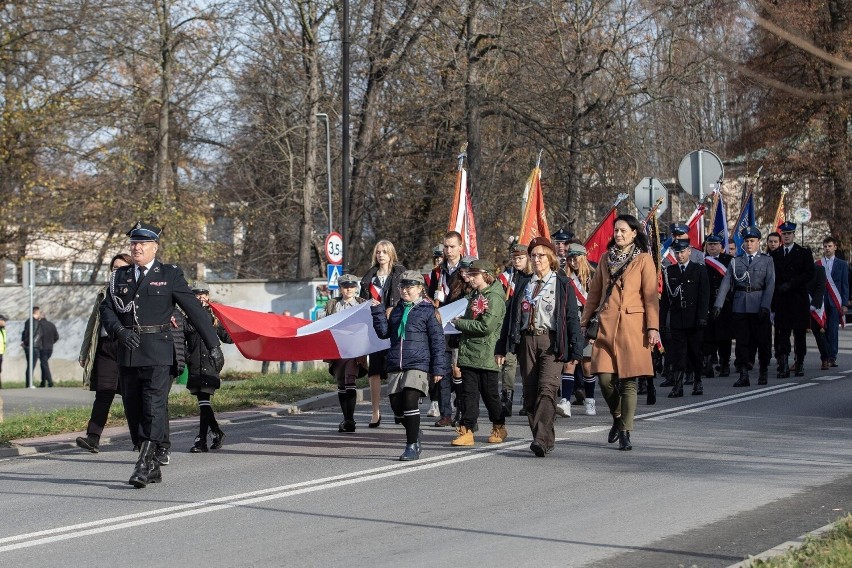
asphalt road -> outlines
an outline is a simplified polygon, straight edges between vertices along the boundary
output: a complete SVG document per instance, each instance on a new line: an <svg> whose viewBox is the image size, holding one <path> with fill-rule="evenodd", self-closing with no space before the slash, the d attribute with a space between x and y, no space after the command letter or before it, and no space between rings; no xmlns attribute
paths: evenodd
<svg viewBox="0 0 852 568"><path fill-rule="evenodd" d="M139 491L126 484L135 460L124 442L105 446L99 455L67 450L0 461L0 566L89 566L96 557L98 565L203 566L598 566L727 566L833 521L852 510L852 443L848 434L852 407L852 334L843 331L840 368L820 372L812 354L805 378L777 380L771 375L769 386L732 389L733 378L705 380L705 396L668 399L663 395L655 407L641 406L633 437L634 451L620 452L604 441L611 421L604 411L591 418L580 413L557 422L558 441L555 452L542 460L529 452L529 430L523 417L509 418L509 441L497 446L485 444L487 429L483 423L473 449L451 448L452 430L426 427L422 460L408 464L395 461L403 447L403 430L386 417L380 429L367 429L368 405L359 405L357 433L337 434L338 414L331 410L288 416L259 415L227 425L224 449L206 454L188 454L195 428L181 425L173 430L173 463L162 470L165 482Z"/></svg>

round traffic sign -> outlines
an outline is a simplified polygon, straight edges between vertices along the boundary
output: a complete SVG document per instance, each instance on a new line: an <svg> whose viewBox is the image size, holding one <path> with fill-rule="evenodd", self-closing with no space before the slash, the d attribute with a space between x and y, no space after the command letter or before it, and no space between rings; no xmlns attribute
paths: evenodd
<svg viewBox="0 0 852 568"><path fill-rule="evenodd" d="M798 223L808 223L811 218L811 212L808 208L799 208L794 211L793 216L794 220Z"/></svg>
<svg viewBox="0 0 852 568"><path fill-rule="evenodd" d="M721 159L714 153L708 150L699 150L688 153L682 160L678 169L678 180L683 189L695 197L701 199L724 176L724 169Z"/></svg>
<svg viewBox="0 0 852 568"><path fill-rule="evenodd" d="M326 238L324 248L325 246L325 253L328 263L333 264L342 264L343 258L343 245L342 236L336 232L331 232Z"/></svg>

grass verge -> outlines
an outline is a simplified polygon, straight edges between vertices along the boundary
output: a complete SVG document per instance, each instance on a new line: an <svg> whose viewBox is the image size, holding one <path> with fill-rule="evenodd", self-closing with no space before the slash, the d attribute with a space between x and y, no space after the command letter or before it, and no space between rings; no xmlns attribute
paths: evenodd
<svg viewBox="0 0 852 568"><path fill-rule="evenodd" d="M287 375L247 373L234 373L223 376L223 384L212 399L216 413L249 408L291 403L321 394L336 391L336 382L325 369L316 369ZM85 431L90 415L91 407L77 407L45 412L36 412L10 418L0 424L0 445L8 446L11 440L74 432ZM170 393L169 402L169 418L178 418L198 415L197 399L187 391ZM126 424L121 400L118 396L110 411L107 427ZM359 379L358 387L367 386L367 379ZM79 386L79 383L65 386Z"/></svg>
<svg viewBox="0 0 852 568"><path fill-rule="evenodd" d="M852 566L852 514L840 519L831 530L817 537L807 537L801 547L792 549L779 556L763 560L755 560L749 565L754 568L792 568L845 567Z"/></svg>

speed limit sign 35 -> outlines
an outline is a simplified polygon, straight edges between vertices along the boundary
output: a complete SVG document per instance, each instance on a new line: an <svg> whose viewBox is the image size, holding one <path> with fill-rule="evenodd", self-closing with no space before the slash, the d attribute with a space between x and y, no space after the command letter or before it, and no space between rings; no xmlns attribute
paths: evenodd
<svg viewBox="0 0 852 568"><path fill-rule="evenodd" d="M342 236L336 232L332 232L326 237L325 244L325 252L326 258L329 264L342 264L343 258L343 245Z"/></svg>

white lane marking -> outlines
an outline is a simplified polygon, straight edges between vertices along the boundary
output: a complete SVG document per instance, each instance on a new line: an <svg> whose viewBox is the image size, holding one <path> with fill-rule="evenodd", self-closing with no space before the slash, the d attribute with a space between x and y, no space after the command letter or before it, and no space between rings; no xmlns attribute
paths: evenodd
<svg viewBox="0 0 852 568"><path fill-rule="evenodd" d="M0 547L0 553L129 528L221 510L266 501L416 472L509 452L516 450L530 443L532 439L524 439L493 446L487 446L430 457L413 462L402 462L361 471L354 472L223 497L82 523L24 534L0 538L0 544L11 543ZM558 443L567 438L557 438Z"/></svg>
<svg viewBox="0 0 852 568"><path fill-rule="evenodd" d="M845 375L835 375L831 376L827 376L815 377L811 380L818 381L831 381L846 378Z"/></svg>
<svg viewBox="0 0 852 568"><path fill-rule="evenodd" d="M843 374L847 374L852 373L852 369L848 369L850 370L838 371Z"/></svg>
<svg viewBox="0 0 852 568"><path fill-rule="evenodd" d="M635 419L649 419L650 417L677 412L686 409L706 406L721 401L739 399L752 396L753 394L782 389L790 386L791 382L786 384L778 384L771 386L754 390L745 391L732 395L676 407L672 408L664 409L635 416Z"/></svg>
<svg viewBox="0 0 852 568"><path fill-rule="evenodd" d="M612 426L590 426L576 429L572 429L566 430L566 433L577 433L581 434L588 433L595 433L604 431L609 430Z"/></svg>
<svg viewBox="0 0 852 568"><path fill-rule="evenodd" d="M710 409L725 406L768 396L784 393L809 387L818 386L814 383L804 383L789 386L789 387L768 392L756 393L751 396L712 404L697 408L688 409L675 413L663 416L659 416L646 419L650 421L661 421L673 417L677 417Z"/></svg>

